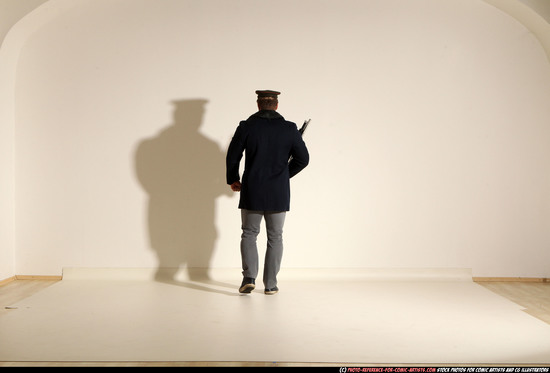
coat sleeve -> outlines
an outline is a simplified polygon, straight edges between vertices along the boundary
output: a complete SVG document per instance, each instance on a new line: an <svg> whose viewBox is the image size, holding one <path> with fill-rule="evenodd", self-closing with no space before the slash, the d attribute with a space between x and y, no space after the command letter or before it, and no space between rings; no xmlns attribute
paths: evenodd
<svg viewBox="0 0 550 373"><path fill-rule="evenodd" d="M245 147L245 134L243 122L242 121L237 128L228 148L226 159L226 178L227 184L231 185L233 183L240 180L239 168Z"/></svg>
<svg viewBox="0 0 550 373"><path fill-rule="evenodd" d="M304 169L309 163L309 153L305 143L299 131L296 129L293 133L293 143L290 156L291 155L292 159L289 163L289 173L290 179Z"/></svg>

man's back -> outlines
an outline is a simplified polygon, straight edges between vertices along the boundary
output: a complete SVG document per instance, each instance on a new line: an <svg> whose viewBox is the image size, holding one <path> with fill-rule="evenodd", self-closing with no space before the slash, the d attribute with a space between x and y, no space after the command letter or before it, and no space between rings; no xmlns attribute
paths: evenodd
<svg viewBox="0 0 550 373"><path fill-rule="evenodd" d="M243 176L239 208L251 210L272 211L288 211L290 207L290 190L289 179L306 167L309 161L309 154L295 123L287 121L278 113L273 110L260 110L245 121L241 122L236 131L228 151L227 164L227 182L231 183L238 179L238 167L244 150L245 153L245 170ZM292 156L292 162L287 162Z"/></svg>

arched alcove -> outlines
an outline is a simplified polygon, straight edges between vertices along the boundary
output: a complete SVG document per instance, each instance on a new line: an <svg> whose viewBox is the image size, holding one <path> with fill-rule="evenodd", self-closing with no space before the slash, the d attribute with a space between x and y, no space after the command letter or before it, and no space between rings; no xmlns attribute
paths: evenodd
<svg viewBox="0 0 550 373"><path fill-rule="evenodd" d="M238 122L253 113L255 89L282 90L280 112L295 122L313 118L306 140L311 151L311 166L293 182L291 211L286 229L287 248L285 267L472 268L476 276L525 276L548 277L547 228L550 209L548 167L548 98L550 74L544 48L525 26L482 0L428 1L375 0L367 2L282 1L276 8L250 0L197 2L176 0L133 2L50 0L18 24L0 49L3 108L2 119L13 124L15 181L16 271L22 274L59 274L63 267L154 267L159 264L149 242L146 193L135 174L136 151L141 143L159 136L174 125L174 102L198 99L207 100L198 132L223 152ZM210 220L217 233L209 267L239 267L238 240L240 226L235 197L221 195L215 198L215 212ZM195 159L208 170L218 163L212 159ZM214 179L223 177L217 170L210 175Z"/></svg>

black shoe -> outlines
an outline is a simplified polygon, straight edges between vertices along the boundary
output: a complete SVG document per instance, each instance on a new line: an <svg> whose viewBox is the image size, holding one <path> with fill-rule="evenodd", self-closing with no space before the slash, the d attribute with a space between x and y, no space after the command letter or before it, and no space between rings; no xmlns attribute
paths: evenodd
<svg viewBox="0 0 550 373"><path fill-rule="evenodd" d="M253 292L251 291L255 289L255 279L247 277L244 277L240 288L239 289L239 293L248 293Z"/></svg>
<svg viewBox="0 0 550 373"><path fill-rule="evenodd" d="M267 295L271 295L276 294L279 290L277 286L275 286L275 287L267 289L267 287L264 292Z"/></svg>

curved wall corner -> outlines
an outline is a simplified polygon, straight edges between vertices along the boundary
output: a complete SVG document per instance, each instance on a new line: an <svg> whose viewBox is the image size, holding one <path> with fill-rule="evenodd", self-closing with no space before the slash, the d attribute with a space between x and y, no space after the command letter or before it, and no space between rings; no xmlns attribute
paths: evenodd
<svg viewBox="0 0 550 373"><path fill-rule="evenodd" d="M2 27L0 37L0 172L0 223L0 280L12 277L17 274L15 270L15 259L16 255L15 240L15 161L14 153L15 140L15 90L17 66L20 52L28 38L44 24L50 21L67 7L74 6L74 2L63 0L33 0L26 2L14 1L13 4L6 3L2 6L14 8L12 14L4 13L2 19Z"/></svg>
<svg viewBox="0 0 550 373"><path fill-rule="evenodd" d="M544 49L548 60L550 61L550 24L548 20L550 16L550 7L548 7L548 1L544 0L533 0L529 1L523 0L482 0L487 3L503 11L514 18L532 32L539 41Z"/></svg>

